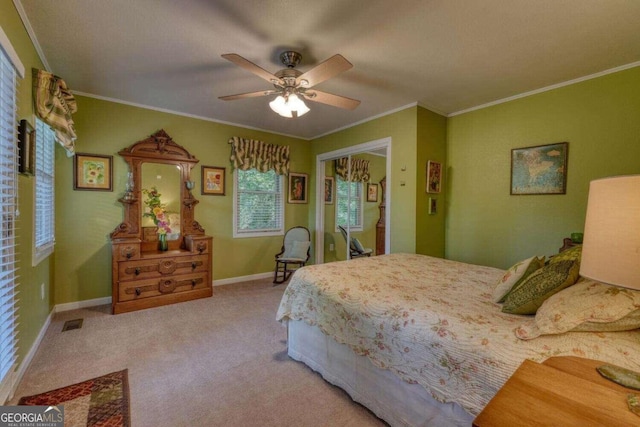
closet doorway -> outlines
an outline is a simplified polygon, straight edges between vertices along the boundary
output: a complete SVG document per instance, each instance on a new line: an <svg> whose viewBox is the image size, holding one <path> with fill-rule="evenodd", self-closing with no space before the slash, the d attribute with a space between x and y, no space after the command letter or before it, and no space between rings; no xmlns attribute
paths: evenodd
<svg viewBox="0 0 640 427"><path fill-rule="evenodd" d="M391 138L381 139L321 154L316 157L316 227L315 262L319 264L332 261L349 259L349 248L337 227L338 222L342 224L347 232L348 238L357 237L364 247L373 249L372 256L376 254L376 234L384 237L384 245L378 245L384 248L384 253L389 253L391 230L390 226L391 198ZM357 183L342 179L335 171L335 160L345 158L349 177L351 171L352 159L368 159L371 166L370 179L366 182ZM325 202L325 177L333 178L330 182L332 188L330 200ZM384 217L383 222L378 228L381 211ZM374 193L377 188L377 194L374 202ZM385 186L380 183L384 178Z"/></svg>

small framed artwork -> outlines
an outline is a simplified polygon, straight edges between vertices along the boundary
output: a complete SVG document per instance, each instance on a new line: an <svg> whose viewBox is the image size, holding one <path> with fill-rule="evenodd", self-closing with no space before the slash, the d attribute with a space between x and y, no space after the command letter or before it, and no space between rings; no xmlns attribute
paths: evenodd
<svg viewBox="0 0 640 427"><path fill-rule="evenodd" d="M334 178L332 177L325 177L324 182L324 200L325 204L333 204L334 202Z"/></svg>
<svg viewBox="0 0 640 427"><path fill-rule="evenodd" d="M35 136L36 134L34 129L26 119L22 119L19 124L18 133L18 140L19 158L18 169L19 173L30 175L34 175L35 161Z"/></svg>
<svg viewBox="0 0 640 427"><path fill-rule="evenodd" d="M428 202L428 214L431 215L435 215L437 212L437 200L438 199L429 197Z"/></svg>
<svg viewBox="0 0 640 427"><path fill-rule="evenodd" d="M511 149L511 182L510 195L566 194L568 150L568 142L562 142L553 144Z"/></svg>
<svg viewBox="0 0 640 427"><path fill-rule="evenodd" d="M429 160L427 163L427 177L426 193L441 193L442 169L441 163Z"/></svg>
<svg viewBox="0 0 640 427"><path fill-rule="evenodd" d="M74 157L74 190L112 191L112 170L113 156L105 155L100 155L81 153L76 153Z"/></svg>
<svg viewBox="0 0 640 427"><path fill-rule="evenodd" d="M374 183L367 183L367 202L377 202L378 200L378 185Z"/></svg>
<svg viewBox="0 0 640 427"><path fill-rule="evenodd" d="M308 175L303 173L299 173L289 172L289 186L288 203L308 203L307 193Z"/></svg>
<svg viewBox="0 0 640 427"><path fill-rule="evenodd" d="M206 166L203 165L201 169L201 178L202 176L201 191L201 195L225 195L225 184L226 176L225 178L226 167Z"/></svg>

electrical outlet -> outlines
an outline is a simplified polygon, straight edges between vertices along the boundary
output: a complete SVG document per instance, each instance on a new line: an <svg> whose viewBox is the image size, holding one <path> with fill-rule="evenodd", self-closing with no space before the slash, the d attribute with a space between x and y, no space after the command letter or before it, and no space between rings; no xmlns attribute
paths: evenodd
<svg viewBox="0 0 640 427"><path fill-rule="evenodd" d="M334 251L334 245L332 242L329 246L329 250L332 251Z"/></svg>
<svg viewBox="0 0 640 427"><path fill-rule="evenodd" d="M40 291L41 289L41 299L44 300L45 296L45 285L43 282L41 285Z"/></svg>

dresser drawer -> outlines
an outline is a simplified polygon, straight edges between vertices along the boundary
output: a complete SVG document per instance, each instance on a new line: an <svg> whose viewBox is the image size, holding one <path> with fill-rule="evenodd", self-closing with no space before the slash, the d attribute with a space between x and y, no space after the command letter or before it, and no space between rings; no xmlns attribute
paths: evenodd
<svg viewBox="0 0 640 427"><path fill-rule="evenodd" d="M162 277L170 275L179 275L183 274L204 272L208 270L208 255L190 255L170 258L166 259L160 258L121 262L119 265L119 280L123 281Z"/></svg>
<svg viewBox="0 0 640 427"><path fill-rule="evenodd" d="M210 287L208 272L203 273L193 274L161 278L138 280L127 282L121 282L119 285L119 302L129 301L164 295L173 294L190 291L198 289L205 289Z"/></svg>
<svg viewBox="0 0 640 427"><path fill-rule="evenodd" d="M139 259L140 255L140 244L119 244L114 246L114 251L113 256L115 261L125 261L135 259Z"/></svg>

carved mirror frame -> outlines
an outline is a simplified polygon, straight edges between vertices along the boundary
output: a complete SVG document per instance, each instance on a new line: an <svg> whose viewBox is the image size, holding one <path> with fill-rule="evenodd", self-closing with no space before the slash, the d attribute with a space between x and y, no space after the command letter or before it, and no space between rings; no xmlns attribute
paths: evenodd
<svg viewBox="0 0 640 427"><path fill-rule="evenodd" d="M204 235L204 230L194 218L194 210L199 201L193 197L192 191L194 184L190 177L192 168L200 161L183 147L178 144L163 130L159 131L145 139L141 140L122 150L118 153L127 163L130 171L133 175L133 188L128 190L119 201L125 206L124 220L110 235L112 240L121 239L135 239L143 243L142 250L150 250L158 244L154 242L144 242L141 224L143 206L141 188L141 169L143 163L159 163L180 166L180 192L181 196L180 221L181 228L178 243L180 248L185 248L185 237L191 235ZM149 243L149 248L144 247L144 243Z"/></svg>

